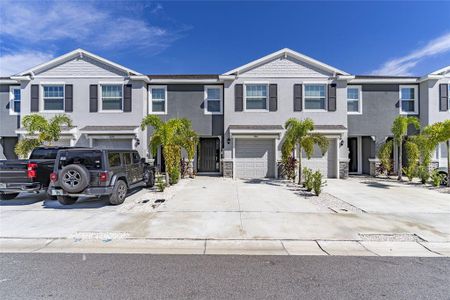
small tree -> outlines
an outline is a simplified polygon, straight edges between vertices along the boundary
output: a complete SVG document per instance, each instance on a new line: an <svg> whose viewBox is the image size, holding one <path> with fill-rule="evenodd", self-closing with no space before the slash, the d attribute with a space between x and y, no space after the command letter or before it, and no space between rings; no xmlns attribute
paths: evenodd
<svg viewBox="0 0 450 300"><path fill-rule="evenodd" d="M430 177L429 166L430 165L434 150L435 150L438 144L434 130L436 130L430 126L428 126L418 135L410 137L410 141L416 145L419 155L419 161L418 174L420 178L422 183L425 184Z"/></svg>
<svg viewBox="0 0 450 300"><path fill-rule="evenodd" d="M149 126L153 127L154 131L150 139L149 146L153 155L155 156L160 145L162 149L165 160L166 174L166 183L169 184L171 178L174 183L179 178L176 178L180 172L181 151L183 138L183 133L187 131L187 125L191 123L186 119L170 119L164 123L158 116L152 115L148 115L141 121L141 129L143 130Z"/></svg>
<svg viewBox="0 0 450 300"><path fill-rule="evenodd" d="M192 124L190 120L185 119L181 119L184 124L181 136L180 137L180 142L182 147L186 150L188 159L188 166L187 171L189 175L190 178L193 178L194 174L193 169L193 161L198 143L199 142L199 138L197 134L192 128Z"/></svg>
<svg viewBox="0 0 450 300"><path fill-rule="evenodd" d="M15 148L16 154L20 157L26 157L32 149L43 144L53 145L51 143L58 141L60 138L62 126L72 127L72 120L67 115L63 114L57 115L48 120L40 114L31 114L23 117L22 123L27 132L25 137L18 142Z"/></svg>
<svg viewBox="0 0 450 300"><path fill-rule="evenodd" d="M408 126L413 124L416 129L420 129L420 123L418 118L412 117L398 116L393 122L391 130L394 137L394 141L387 141L386 143L387 145L382 145L378 153L378 157L382 157L382 162L387 159L387 155L391 153L387 151L395 147L398 149L397 172L397 179L402 181L403 167L403 144L408 133ZM394 143L391 145L388 144ZM410 148L410 146L407 147Z"/></svg>
<svg viewBox="0 0 450 300"><path fill-rule="evenodd" d="M285 137L282 147L282 151L283 159L286 159L291 156L295 148L298 147L298 176L299 174L298 184L301 184L302 178L302 151L304 151L308 159L310 159L314 151L314 146L318 145L324 155L328 149L329 141L325 136L318 134L310 133L314 128L314 124L312 120L308 118L304 120L299 120L295 118L291 118L286 121L285 126L286 130Z"/></svg>

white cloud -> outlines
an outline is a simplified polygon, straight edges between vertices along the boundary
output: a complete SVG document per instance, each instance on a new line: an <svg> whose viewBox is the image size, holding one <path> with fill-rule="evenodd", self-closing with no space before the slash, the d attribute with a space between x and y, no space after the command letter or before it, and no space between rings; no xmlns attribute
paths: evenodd
<svg viewBox="0 0 450 300"><path fill-rule="evenodd" d="M15 1L13 2L3 3L0 15L0 36L17 39L18 43L25 44L29 49L30 44L40 46L67 41L74 41L78 47L88 47L92 49L128 49L143 48L151 53L158 53L166 48L179 37L177 30L172 30L151 24L143 18L141 12L135 12L128 10L121 10L120 6L128 4L122 1L119 6L112 2L103 3L86 1L80 2L52 1L48 2L40 1L31 2Z"/></svg>
<svg viewBox="0 0 450 300"><path fill-rule="evenodd" d="M415 66L423 60L430 57L448 52L450 51L450 32L432 40L423 47L415 50L405 56L393 59L386 62L379 68L373 71L372 74L377 75L406 75L404 76L412 75L411 71Z"/></svg>
<svg viewBox="0 0 450 300"><path fill-rule="evenodd" d="M23 51L19 53L0 55L0 76L8 76L13 75L50 60L53 58L53 54L43 52L35 51Z"/></svg>

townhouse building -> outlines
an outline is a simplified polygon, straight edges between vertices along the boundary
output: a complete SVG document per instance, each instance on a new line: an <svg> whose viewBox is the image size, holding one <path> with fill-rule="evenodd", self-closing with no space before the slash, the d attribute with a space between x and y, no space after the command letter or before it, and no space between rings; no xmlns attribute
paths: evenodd
<svg viewBox="0 0 450 300"><path fill-rule="evenodd" d="M376 154L381 144L391 137L391 123L397 115L413 115L419 117L423 126L450 118L449 101L450 66L422 77L376 76L353 75L289 49L283 49L222 74L197 75L145 75L81 49L77 49L43 64L9 77L0 78L0 159L14 158L14 146L26 133L20 125L20 117L37 112L49 118L60 113L66 113L73 121L74 128L63 128L60 145L135 149L164 171L164 158L160 149L154 157L147 147L153 129L140 130L140 122L147 114L154 114L164 120L176 117L191 119L194 130L199 134L200 140L193 166L197 172L222 174L227 177L244 178L278 177L280 173L281 151L285 130L284 123L289 118L311 118L315 125L314 132L324 134L330 141L328 152L323 156L317 148L312 158L304 161L304 165L321 171L325 176L332 178L344 178L351 174L374 174L378 163ZM445 146L437 148L434 162L435 166L445 163L447 155Z"/></svg>

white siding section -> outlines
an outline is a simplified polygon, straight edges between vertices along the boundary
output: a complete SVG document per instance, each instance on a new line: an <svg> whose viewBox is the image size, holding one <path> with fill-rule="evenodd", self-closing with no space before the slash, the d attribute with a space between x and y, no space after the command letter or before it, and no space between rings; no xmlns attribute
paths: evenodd
<svg viewBox="0 0 450 300"><path fill-rule="evenodd" d="M97 76L95 77L103 76L107 77L114 76L127 76L124 72L90 58L86 57L81 58L77 57L67 61L59 65L52 67L37 74L41 76L58 76L63 77L68 76Z"/></svg>
<svg viewBox="0 0 450 300"><path fill-rule="evenodd" d="M281 57L275 59L267 63L263 64L244 72L238 75L242 77L294 77L317 78L327 78L333 74L324 71L288 56L287 58Z"/></svg>

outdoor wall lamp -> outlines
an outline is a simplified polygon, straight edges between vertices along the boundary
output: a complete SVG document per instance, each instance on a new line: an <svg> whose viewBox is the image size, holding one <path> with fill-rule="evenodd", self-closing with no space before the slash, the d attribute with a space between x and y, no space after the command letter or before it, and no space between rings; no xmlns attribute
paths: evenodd
<svg viewBox="0 0 450 300"><path fill-rule="evenodd" d="M231 143L231 139L229 138L227 138L227 144L230 144Z"/></svg>

